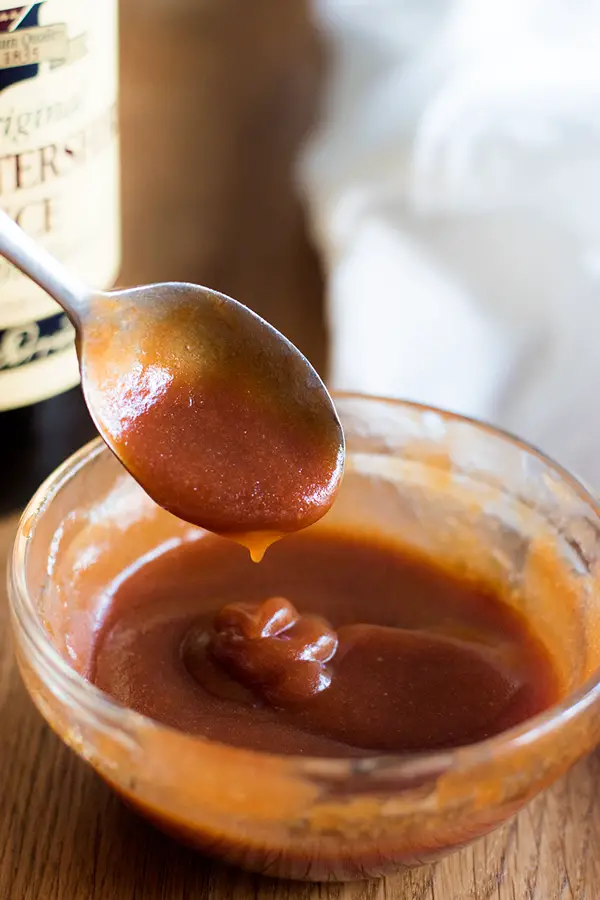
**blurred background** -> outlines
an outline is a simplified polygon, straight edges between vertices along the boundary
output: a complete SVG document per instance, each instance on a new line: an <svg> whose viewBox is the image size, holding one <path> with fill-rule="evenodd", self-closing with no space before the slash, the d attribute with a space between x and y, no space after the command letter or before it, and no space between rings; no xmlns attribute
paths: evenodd
<svg viewBox="0 0 600 900"><path fill-rule="evenodd" d="M332 386L408 398L490 420L529 439L594 484L600 484L600 416L596 412L600 357L595 347L598 327L600 168L600 3L596 0L489 0L484 4L470 0L285 0L121 0L121 103L124 207L124 284L167 279L198 281L229 293L267 317L308 355Z"/></svg>
<svg viewBox="0 0 600 900"><path fill-rule="evenodd" d="M319 96L323 86L323 62L319 39L305 0L130 0L121 0L121 113L123 209L123 265L120 281L125 284L177 279L203 283L230 294L260 312L303 349L323 372L327 356L323 314L323 283L318 256L307 235L306 218L296 187L295 165L303 140L316 121Z"/></svg>

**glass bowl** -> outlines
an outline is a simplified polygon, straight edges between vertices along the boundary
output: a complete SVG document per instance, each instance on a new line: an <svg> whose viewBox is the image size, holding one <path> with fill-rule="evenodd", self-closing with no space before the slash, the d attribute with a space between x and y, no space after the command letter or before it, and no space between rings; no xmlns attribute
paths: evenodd
<svg viewBox="0 0 600 900"><path fill-rule="evenodd" d="M359 879L426 862L456 849L498 826L600 741L600 668L599 506L586 490L562 469L525 444L488 427L438 410L382 399L343 395L335 398L347 437L347 468L339 500L317 528L338 526L390 535L465 572L505 583L507 598L527 615L555 662L561 685L561 703L518 726L484 742L445 752L339 760L271 755L238 749L170 729L118 705L83 678L92 630L101 613L106 587L143 560L183 541L196 540L199 532L153 505L99 440L81 449L44 483L23 513L8 575L17 660L34 703L57 734L131 804L165 830L206 852L248 869L276 876L318 881Z"/></svg>

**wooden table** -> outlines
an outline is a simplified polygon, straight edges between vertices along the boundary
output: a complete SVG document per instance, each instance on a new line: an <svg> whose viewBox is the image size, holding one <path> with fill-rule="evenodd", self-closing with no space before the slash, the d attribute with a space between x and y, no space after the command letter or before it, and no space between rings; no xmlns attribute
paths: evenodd
<svg viewBox="0 0 600 900"><path fill-rule="evenodd" d="M318 265L304 235L301 214L289 186L293 150L310 119L315 94L318 53L300 0L123 0L123 108L125 259L122 282L172 278L204 281L240 297L275 322L323 368L324 344ZM0 900L310 900L397 900L597 900L600 896L600 754L592 755L500 831L439 864L380 881L340 886L290 884L246 875L200 857L165 838L126 809L82 762L65 748L36 713L20 681L10 647L4 572L0 572ZM16 518L0 520L0 561L4 562L16 525Z"/></svg>

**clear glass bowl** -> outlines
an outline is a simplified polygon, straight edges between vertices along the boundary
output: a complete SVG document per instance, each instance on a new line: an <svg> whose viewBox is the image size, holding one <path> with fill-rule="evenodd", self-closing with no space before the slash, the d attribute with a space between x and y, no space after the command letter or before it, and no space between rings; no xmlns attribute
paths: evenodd
<svg viewBox="0 0 600 900"><path fill-rule="evenodd" d="M9 581L18 663L32 699L55 731L119 793L152 821L202 850L249 869L275 876L319 880L361 878L432 860L495 828L600 741L600 666L599 505L576 480L533 449L494 429L435 410L376 398L338 396L337 403L347 437L348 463L340 498L318 529L341 523L354 529L390 534L460 568L519 588L508 596L529 616L556 663L564 699L554 708L493 739L447 752L348 760L285 757L236 749L169 729L116 704L82 677L89 651L89 636L101 611L105 588L145 556L198 536L198 532L155 507L99 441L89 444L58 469L37 492L23 515L12 555Z"/></svg>

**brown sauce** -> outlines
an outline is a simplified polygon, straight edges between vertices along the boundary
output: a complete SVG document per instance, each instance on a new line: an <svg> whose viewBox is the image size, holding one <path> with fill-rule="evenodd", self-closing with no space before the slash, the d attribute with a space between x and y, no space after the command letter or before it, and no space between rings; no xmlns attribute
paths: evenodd
<svg viewBox="0 0 600 900"><path fill-rule="evenodd" d="M209 535L169 551L141 567L122 582L108 603L106 616L96 635L89 678L121 703L170 726L233 745L270 752L340 757L422 751L465 745L495 735L542 710L558 700L558 681L549 656L524 619L510 608L495 585L467 582L395 544L319 529L288 537L274 546L259 566L254 566L241 546Z"/></svg>
<svg viewBox="0 0 600 900"><path fill-rule="evenodd" d="M344 434L329 394L308 362L264 321L239 305L189 300L184 288L171 293L155 310L148 309L146 327L140 331L138 315L129 324L125 313L115 334L114 315L98 322L85 341L85 370L90 379L86 390L100 429L121 461L157 503L180 518L246 545L257 561L273 540L317 522L331 507L341 482L344 462Z"/></svg>

